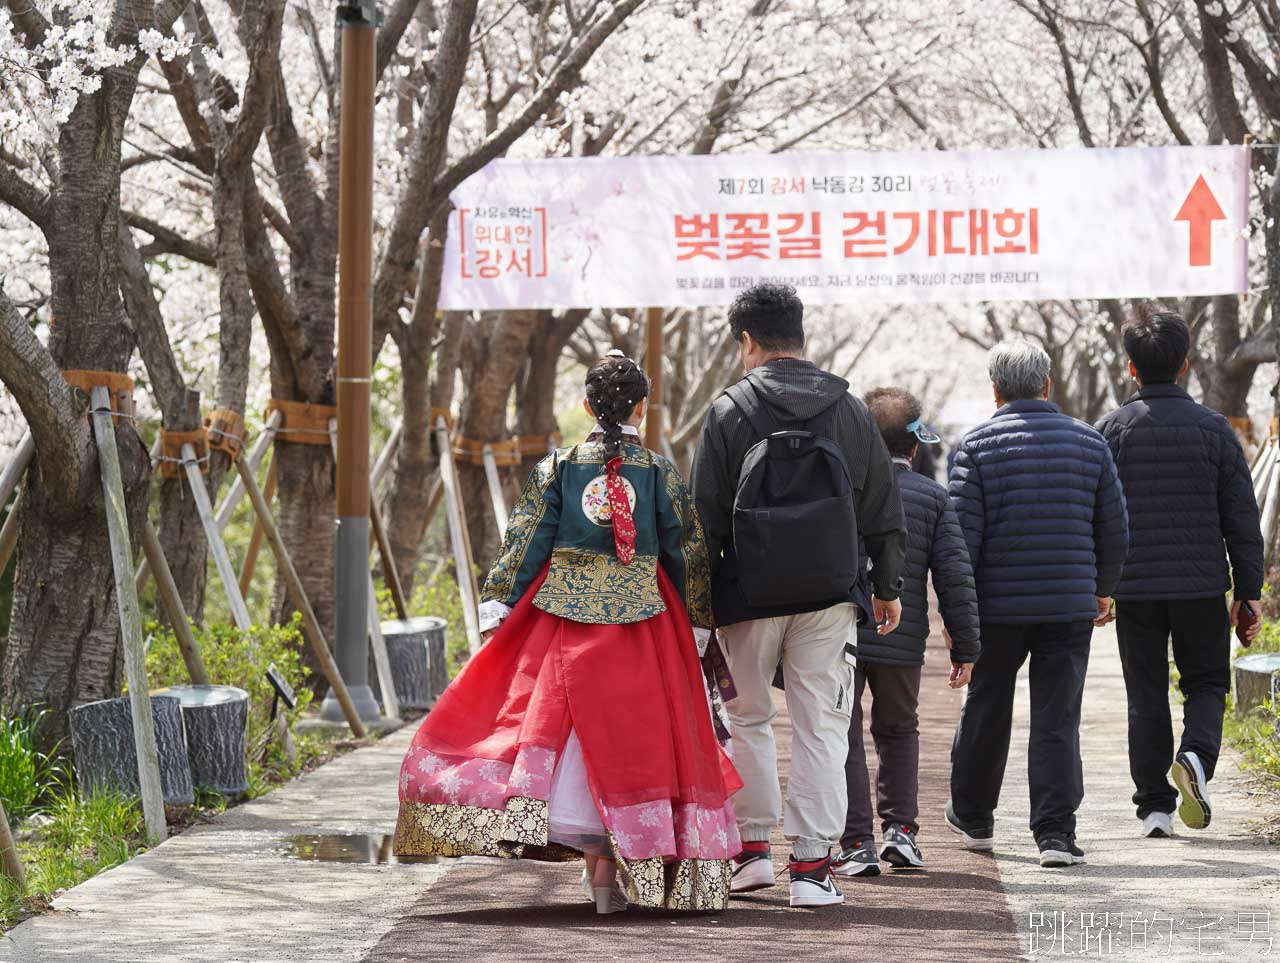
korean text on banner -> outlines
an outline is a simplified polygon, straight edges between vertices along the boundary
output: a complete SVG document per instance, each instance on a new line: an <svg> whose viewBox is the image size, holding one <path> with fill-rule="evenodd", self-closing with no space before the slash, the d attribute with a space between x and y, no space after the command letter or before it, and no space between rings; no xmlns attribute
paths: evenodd
<svg viewBox="0 0 1280 963"><path fill-rule="evenodd" d="M807 303L922 302L1204 295L1247 290L1248 155L1243 147L1173 147L1165 148L584 158L494 161L454 191L441 307L495 309L615 305L695 306L727 304L741 288L766 280L793 284Z"/></svg>

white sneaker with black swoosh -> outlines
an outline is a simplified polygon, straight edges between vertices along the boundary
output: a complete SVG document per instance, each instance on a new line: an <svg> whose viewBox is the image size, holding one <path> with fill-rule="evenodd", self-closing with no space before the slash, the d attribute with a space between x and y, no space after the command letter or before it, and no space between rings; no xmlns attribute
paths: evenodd
<svg viewBox="0 0 1280 963"><path fill-rule="evenodd" d="M776 880L770 852L766 850L760 852L744 851L734 858L730 888L731 894L742 894L752 892L775 885Z"/></svg>
<svg viewBox="0 0 1280 963"><path fill-rule="evenodd" d="M1208 795L1207 781L1202 764L1195 752L1188 751L1178 753L1171 774L1172 778L1181 794L1181 802L1178 809L1178 814L1184 824L1190 829L1203 829L1209 826L1212 813Z"/></svg>
<svg viewBox="0 0 1280 963"><path fill-rule="evenodd" d="M842 904L844 900L843 894L837 885L832 872L830 856L819 860L807 861L790 860L790 906L795 907L815 907Z"/></svg>

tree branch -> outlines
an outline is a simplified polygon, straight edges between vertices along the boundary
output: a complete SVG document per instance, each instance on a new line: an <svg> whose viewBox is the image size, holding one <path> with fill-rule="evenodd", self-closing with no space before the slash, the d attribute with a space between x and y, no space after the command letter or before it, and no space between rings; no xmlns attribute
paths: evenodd
<svg viewBox="0 0 1280 963"><path fill-rule="evenodd" d="M25 179L8 163L0 162L0 200L11 206L45 233L49 223L49 195L36 185Z"/></svg>
<svg viewBox="0 0 1280 963"><path fill-rule="evenodd" d="M143 249L148 257L161 253L173 253L197 263L212 267L216 265L215 251L211 246L188 238L150 218L135 212L122 211L124 222L149 234L154 238L154 242Z"/></svg>

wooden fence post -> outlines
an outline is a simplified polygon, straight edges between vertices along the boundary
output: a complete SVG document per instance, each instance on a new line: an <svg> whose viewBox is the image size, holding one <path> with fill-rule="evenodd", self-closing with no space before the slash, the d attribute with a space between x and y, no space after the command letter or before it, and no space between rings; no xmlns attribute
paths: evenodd
<svg viewBox="0 0 1280 963"><path fill-rule="evenodd" d="M179 593L164 555L157 531L149 519L145 523L143 546L145 555L155 576L158 596L165 609L174 631L175 637L192 683L198 685L207 685L211 683L197 645Z"/></svg>
<svg viewBox="0 0 1280 963"><path fill-rule="evenodd" d="M149 689L146 674L140 612L136 591L122 477L118 457L109 390L104 386L94 386L91 393L93 429L98 453L124 651L124 665L128 687L143 813L149 842L154 845L165 840L167 833Z"/></svg>
<svg viewBox="0 0 1280 963"><path fill-rule="evenodd" d="M329 683L353 733L358 738L364 738L366 731L334 660L325 636L310 604L300 580L262 494L258 489L252 470L243 460L238 460L236 464L243 486L263 527L265 537L275 556L277 565L302 616L304 631L325 677Z"/></svg>

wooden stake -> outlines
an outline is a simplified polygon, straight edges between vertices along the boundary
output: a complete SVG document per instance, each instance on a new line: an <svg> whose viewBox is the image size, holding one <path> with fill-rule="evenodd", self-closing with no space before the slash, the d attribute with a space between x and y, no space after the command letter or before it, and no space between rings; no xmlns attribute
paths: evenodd
<svg viewBox="0 0 1280 963"><path fill-rule="evenodd" d="M439 472L434 480L430 493L427 506L425 527L429 527L442 501L444 490L442 480L442 476Z"/></svg>
<svg viewBox="0 0 1280 963"><path fill-rule="evenodd" d="M1272 562L1276 540L1277 526L1280 522L1280 465L1274 465L1271 473L1261 519L1261 529L1264 539L1264 571L1268 570Z"/></svg>
<svg viewBox="0 0 1280 963"><path fill-rule="evenodd" d="M462 599L463 615L467 633L469 650L473 656L479 651L481 640L478 623L478 591L475 584L472 557L458 485L447 424L443 418L439 418L435 429L439 454L440 474L455 564L457 581Z"/></svg>
<svg viewBox="0 0 1280 963"><path fill-rule="evenodd" d="M371 487L376 491L380 487L382 482L401 441L403 433L403 421L397 423L376 459L371 472Z"/></svg>
<svg viewBox="0 0 1280 963"><path fill-rule="evenodd" d="M12 505L2 527L0 527L0 576L6 570L16 548L22 498L23 494L19 493Z"/></svg>
<svg viewBox="0 0 1280 963"><path fill-rule="evenodd" d="M166 559L156 529L148 519L145 524L143 544L145 555L156 578L157 594L164 607L174 631L175 637L192 683L196 685L209 685L211 682L204 665L179 593Z"/></svg>
<svg viewBox="0 0 1280 963"><path fill-rule="evenodd" d="M7 818L2 801L0 803L0 862L4 875L12 881L20 892L25 891L25 878L20 858Z"/></svg>
<svg viewBox="0 0 1280 963"><path fill-rule="evenodd" d="M369 577L369 603L367 607L368 633L382 697L384 715L389 718L400 718L400 709L384 637L381 632L381 623L376 598L376 590L371 571Z"/></svg>
<svg viewBox="0 0 1280 963"><path fill-rule="evenodd" d="M1256 467L1253 475L1255 499L1261 508L1264 502L1271 475L1277 469L1277 459L1280 455L1280 450L1275 443L1268 442L1265 447Z"/></svg>
<svg viewBox="0 0 1280 963"><path fill-rule="evenodd" d="M269 414L266 425L247 457L249 466L256 473L264 455L268 451L283 417L280 411L272 410ZM238 476L214 517L219 531L224 530L229 523L244 494L243 486ZM150 577L150 568L145 558L137 571L135 578L137 593L141 595ZM153 462L159 451L158 439L152 450Z"/></svg>
<svg viewBox="0 0 1280 963"><path fill-rule="evenodd" d="M143 814L149 843L154 846L166 838L167 832L149 690L146 674L140 610L134 584L134 574L125 500L108 388L96 385L91 392L93 429L98 452L124 653L124 666L128 687Z"/></svg>
<svg viewBox="0 0 1280 963"><path fill-rule="evenodd" d="M302 616L304 633L326 679L329 683L353 733L358 738L364 738L366 731L334 660L325 637L263 496L259 490L249 466L242 460L236 463L239 474L257 517L262 523L266 539L274 554L278 569L283 576L295 604Z"/></svg>
<svg viewBox="0 0 1280 963"><path fill-rule="evenodd" d="M261 521L255 520L250 540L248 544L239 579L240 594L247 598L251 589L251 585L261 547L263 536ZM273 457L268 470L263 496L269 508L276 490L278 478L278 466Z"/></svg>
<svg viewBox="0 0 1280 963"><path fill-rule="evenodd" d="M245 601L239 590L239 584L227 550L217 526L203 477L200 472L193 446L188 443L182 445L181 452L184 468L200 520L205 530L208 546L228 598L233 619L238 629L244 633L257 659L256 645L248 635L252 625Z"/></svg>
<svg viewBox="0 0 1280 963"><path fill-rule="evenodd" d="M378 549L383 568L384 580L391 592L399 620L408 619L408 607L405 593L376 498L372 493L369 507L372 538ZM371 595L371 605L375 598Z"/></svg>
<svg viewBox="0 0 1280 963"><path fill-rule="evenodd" d="M485 473L490 497L500 537L505 539L508 517L501 481L492 448L489 444L485 444L482 453Z"/></svg>
<svg viewBox="0 0 1280 963"><path fill-rule="evenodd" d="M35 445L32 435L28 430L23 436L14 452L13 456L0 473L0 507L6 504L24 474L34 455Z"/></svg>

